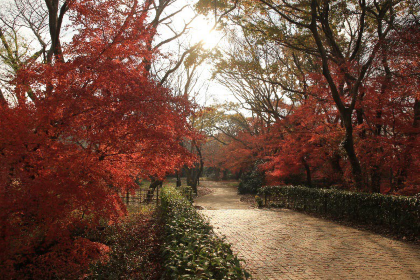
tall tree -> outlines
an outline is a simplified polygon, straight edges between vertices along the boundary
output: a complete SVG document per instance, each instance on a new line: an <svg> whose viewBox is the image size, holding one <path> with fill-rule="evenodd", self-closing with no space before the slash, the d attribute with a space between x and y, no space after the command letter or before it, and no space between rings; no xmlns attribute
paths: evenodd
<svg viewBox="0 0 420 280"><path fill-rule="evenodd" d="M169 90L156 83L147 71L147 61L152 61L155 54L148 49L146 43L153 34L146 21L148 14L148 3L142 4L137 1L114 0L98 1L46 1L43 11L47 12L50 45L45 60L31 60L17 68L9 96L5 97L0 107L1 136L0 145L1 168L0 203L0 260L3 276L22 279L26 274L36 278L64 278L73 277L107 251L106 246L79 237L75 232L98 225L101 219L116 220L125 213L125 208L119 196L120 192L136 188L135 180L138 175L144 178L155 175L161 178L167 173L189 162L192 158L186 149L179 145L179 139L196 137L186 122L190 112L190 104L186 99L172 95ZM63 16L68 15L68 28L76 32L69 43L61 44L60 30Z"/></svg>
<svg viewBox="0 0 420 280"><path fill-rule="evenodd" d="M322 0L282 1L266 0L244 1L222 1L218 6L223 7L240 6L229 18L229 23L233 23L235 32L242 30L244 39L251 38L251 45L262 45L261 50L274 46L274 53L278 53L277 69L289 68L288 70L277 74L282 76L278 79L255 77L280 87L287 92L303 95L300 102L304 103L306 98L311 95L318 98L318 107L325 99L323 91L327 90L331 101L339 117L339 124L343 126L344 132L340 146L345 153L345 159L350 163L354 182L358 189L363 189L370 185L372 191L379 191L378 185L380 180L373 163L361 162L361 152L359 144L367 141L367 130L361 127L369 125L366 118L372 110L364 106L376 93L366 90L373 80L381 80L379 87L384 92L390 89L387 85L392 82L392 70L389 65L389 56L385 55L381 50L385 42L390 39L393 32L407 25L407 18L418 19L418 4L414 1L336 1ZM248 61L242 61L244 67L239 71L227 65L223 66L225 72L240 77L239 81L245 82L261 69ZM303 85L297 93L294 87L287 87L287 83L281 81L283 77L287 80L288 73L295 74L302 72L299 81ZM213 1L199 1L199 8L205 12L211 11ZM378 123L383 119L382 108L375 109ZM299 62L292 68L290 62L295 55ZM384 93L382 102L388 102ZM241 53L238 49L237 54L234 58L239 57ZM311 78L311 83L303 83ZM325 86L322 90L317 84ZM381 130L378 124L377 134ZM248 50L242 46L241 51ZM243 73L251 73L244 77ZM271 61L264 58L263 62ZM267 73L277 73L271 70ZM226 23L227 28L232 26ZM259 91L262 87L256 87Z"/></svg>

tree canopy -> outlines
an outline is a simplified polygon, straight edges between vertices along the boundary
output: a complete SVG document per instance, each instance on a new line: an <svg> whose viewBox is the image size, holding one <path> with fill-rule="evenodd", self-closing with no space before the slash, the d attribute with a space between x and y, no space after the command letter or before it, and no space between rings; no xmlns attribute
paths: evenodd
<svg viewBox="0 0 420 280"><path fill-rule="evenodd" d="M148 21L151 3L147 2L117 0L95 1L52 1L36 2L44 8L40 10L24 1L18 1L34 16L29 23L35 28L36 20L42 21L45 41L40 54L24 57L13 52L12 37L6 37L16 31L11 24L2 26L3 59L12 69L0 108L1 129L0 146L1 154L0 239L2 272L15 279L30 275L35 278L69 277L106 252L103 245L77 236L74 232L83 227L96 227L101 219L115 221L126 211L119 194L137 187L135 179L156 176L161 178L186 164L191 164L194 158L179 142L183 139L194 139L197 135L191 130L187 120L192 111L187 97L174 95L151 75L147 68L160 54L148 45L156 30ZM69 42L62 43L63 28L75 32Z"/></svg>
<svg viewBox="0 0 420 280"><path fill-rule="evenodd" d="M221 12L229 7L237 7L224 21L224 27L229 36L229 44L219 57L215 59L215 77L231 90L248 111L248 122L258 125L258 133L248 132L243 128L240 141L231 142L231 151L245 149L264 162L261 166L272 183L288 182L295 176L294 182L312 185L315 179L325 186L336 184L360 190L378 192L397 192L403 189L408 193L417 193L419 185L419 111L418 70L419 4L415 1L352 1L306 0L300 1L245 0L241 1L199 1L198 8L204 13ZM255 141L264 148L248 145Z"/></svg>

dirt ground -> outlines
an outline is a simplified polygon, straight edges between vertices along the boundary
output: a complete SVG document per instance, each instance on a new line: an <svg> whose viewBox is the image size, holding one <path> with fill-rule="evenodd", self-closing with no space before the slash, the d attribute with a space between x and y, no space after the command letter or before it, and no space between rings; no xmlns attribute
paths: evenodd
<svg viewBox="0 0 420 280"><path fill-rule="evenodd" d="M248 209L251 207L249 203L247 203L240 201L240 197L237 193L237 188L233 186L231 182L202 181L200 184L204 187L212 190L211 193L197 198L194 202L195 205L200 206L206 210L229 209Z"/></svg>

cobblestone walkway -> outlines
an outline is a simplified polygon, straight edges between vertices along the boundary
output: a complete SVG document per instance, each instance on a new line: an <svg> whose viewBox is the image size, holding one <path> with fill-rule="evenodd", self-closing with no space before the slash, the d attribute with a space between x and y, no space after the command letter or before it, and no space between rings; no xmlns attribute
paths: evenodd
<svg viewBox="0 0 420 280"><path fill-rule="evenodd" d="M286 209L278 210L243 209L230 209L228 205L218 210L201 210L209 218L217 234L226 236L227 241L232 244L232 248L245 262L245 268L253 275L253 279L420 279L420 247L386 238L375 234L340 225ZM205 203L204 196L201 200Z"/></svg>

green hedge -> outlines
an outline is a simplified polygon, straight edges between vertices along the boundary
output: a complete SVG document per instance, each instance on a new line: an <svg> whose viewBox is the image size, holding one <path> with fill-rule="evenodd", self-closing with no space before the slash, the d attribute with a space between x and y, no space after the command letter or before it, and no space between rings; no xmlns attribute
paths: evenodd
<svg viewBox="0 0 420 280"><path fill-rule="evenodd" d="M249 274L241 268L239 260L233 253L229 245L215 235L211 227L184 196L176 189L172 187L166 187L162 193L162 208L165 221L165 239L163 256L164 260L165 279L249 279Z"/></svg>
<svg viewBox="0 0 420 280"><path fill-rule="evenodd" d="M185 198L191 202L193 202L193 191L192 187L188 186L181 186L176 189L185 197Z"/></svg>
<svg viewBox="0 0 420 280"><path fill-rule="evenodd" d="M258 194L267 206L276 206L283 207L315 213L323 214L335 218L344 218L356 221L361 223L382 225L399 232L404 231L416 235L420 235L420 199L413 197L396 196L377 194L351 192L338 190L324 189L314 189L301 186L270 186L262 188Z"/></svg>

